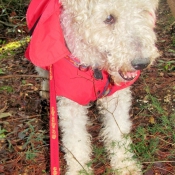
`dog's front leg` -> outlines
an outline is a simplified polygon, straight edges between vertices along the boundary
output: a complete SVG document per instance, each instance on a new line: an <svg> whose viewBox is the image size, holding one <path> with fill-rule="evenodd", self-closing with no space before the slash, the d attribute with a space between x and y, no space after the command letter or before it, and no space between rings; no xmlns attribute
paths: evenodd
<svg viewBox="0 0 175 175"><path fill-rule="evenodd" d="M48 99L49 97L49 81L47 80L49 77L49 72L48 71L43 69L39 67L35 67L36 72L37 70L38 75L43 77L44 78L45 76L46 80L45 78L41 83L41 87L40 96L44 99Z"/></svg>
<svg viewBox="0 0 175 175"><path fill-rule="evenodd" d="M111 96L103 98L99 100L101 106L100 110L103 116L102 118L103 122L103 128L101 132L101 136L103 136L105 145L108 152L111 163L112 168L113 168L116 175L138 175L142 174L140 169L141 169L136 160L133 159L133 154L130 148L131 140L128 135L130 131L131 127L131 122L129 118L129 111L131 104L131 94L129 88L126 89L118 91L114 94Z"/></svg>
<svg viewBox="0 0 175 175"><path fill-rule="evenodd" d="M82 106L66 98L62 97L58 98L58 105L59 125L61 129L62 136L63 148L65 152L65 158L67 162L67 170L66 175L77 175L81 173L82 174L90 174L90 169L87 164L90 162L91 151L90 140L90 136L87 131L86 127L88 122L88 117L87 115L88 111L86 106Z"/></svg>

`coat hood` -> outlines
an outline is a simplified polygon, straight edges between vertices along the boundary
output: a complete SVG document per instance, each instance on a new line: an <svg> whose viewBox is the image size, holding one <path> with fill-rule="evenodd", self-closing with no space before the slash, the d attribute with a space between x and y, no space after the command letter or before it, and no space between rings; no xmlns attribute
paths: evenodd
<svg viewBox="0 0 175 175"><path fill-rule="evenodd" d="M61 11L62 6L61 5L58 0L32 0L28 8L26 16L27 20L27 24L29 29L32 34L30 43L26 51L25 55L31 62L37 66L41 67L45 67L50 65L56 62L62 58L70 54L69 50L66 46L60 23L60 19L59 18Z"/></svg>

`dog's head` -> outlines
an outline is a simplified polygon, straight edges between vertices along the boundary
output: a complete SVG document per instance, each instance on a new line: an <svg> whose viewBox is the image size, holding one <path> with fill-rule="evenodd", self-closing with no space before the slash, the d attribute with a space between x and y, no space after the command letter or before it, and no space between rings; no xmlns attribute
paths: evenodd
<svg viewBox="0 0 175 175"><path fill-rule="evenodd" d="M155 45L156 37L154 30L156 18L155 11L158 5L158 0L107 0L62 0L63 9L60 20L61 22L66 43L73 56L78 57L82 64L96 68L96 67L105 69L113 76L116 83L124 80L132 80L136 75L136 71L145 68L152 63L159 54Z"/></svg>

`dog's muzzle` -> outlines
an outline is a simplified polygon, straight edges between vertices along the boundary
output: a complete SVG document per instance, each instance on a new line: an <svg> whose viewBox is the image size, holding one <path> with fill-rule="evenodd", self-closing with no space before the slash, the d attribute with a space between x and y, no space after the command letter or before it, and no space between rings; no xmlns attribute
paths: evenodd
<svg viewBox="0 0 175 175"><path fill-rule="evenodd" d="M119 70L119 73L122 78L127 81L131 81L132 80L136 77L138 72L136 71L141 70L147 67L150 63L150 59L148 58L138 58L140 59L135 59L131 61L131 64L134 69L135 70L129 71L123 71Z"/></svg>
<svg viewBox="0 0 175 175"><path fill-rule="evenodd" d="M141 70L147 67L150 63L150 59L148 58L138 58L140 59L135 59L131 61L131 64L135 70Z"/></svg>

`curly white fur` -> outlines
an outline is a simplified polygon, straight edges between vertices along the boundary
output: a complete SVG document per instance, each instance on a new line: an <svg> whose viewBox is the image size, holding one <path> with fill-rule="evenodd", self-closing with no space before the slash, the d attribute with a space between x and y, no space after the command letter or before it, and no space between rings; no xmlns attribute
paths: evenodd
<svg viewBox="0 0 175 175"><path fill-rule="evenodd" d="M145 58L150 59L150 65L158 55L157 49L155 46L156 37L154 32L155 20L155 11L158 5L158 0L71 0L61 0L63 7L62 13L60 18L66 43L73 56L77 57L82 64L96 68L106 69L116 83L123 81L123 77L119 74L119 70L125 74L136 71L135 70L132 65L132 61L136 59L140 60L142 62ZM103 128L101 132L111 163L111 167L115 170L115 175L138 175L142 174L140 165L137 161L133 159L133 153L130 152L130 147L131 139L126 135L130 132L131 126L131 122L129 118L129 111L131 103L131 94L129 88L117 92L111 96L103 98L98 100L99 108L102 114ZM88 133L86 127L88 123L87 111L89 107L83 106L63 97L58 97L58 102L59 124L61 129L65 154L65 158L67 162L67 171L66 175L78 175L79 171L83 169L90 174L93 171L87 165L91 160L91 156L92 152L91 147L91 137ZM108 25L105 21L111 14L115 21ZM43 84L45 91L47 88L47 83ZM39 69L38 72L42 74Z"/></svg>
<svg viewBox="0 0 175 175"><path fill-rule="evenodd" d="M104 68L112 75L117 79L121 77L117 77L119 68L123 71L129 71L133 69L130 63L133 59L138 58L150 58L152 61L158 56L157 49L155 46L156 37L153 30L155 23L155 9L156 9L158 0L149 0L145 1L141 0L109 0L107 3L106 0L88 0L84 1L78 0L73 1L62 1L64 8L61 18L61 22L62 24L67 45L73 55L81 60L81 63L88 66ZM111 14L115 17L116 21L113 25L108 25L104 23L105 19Z"/></svg>

